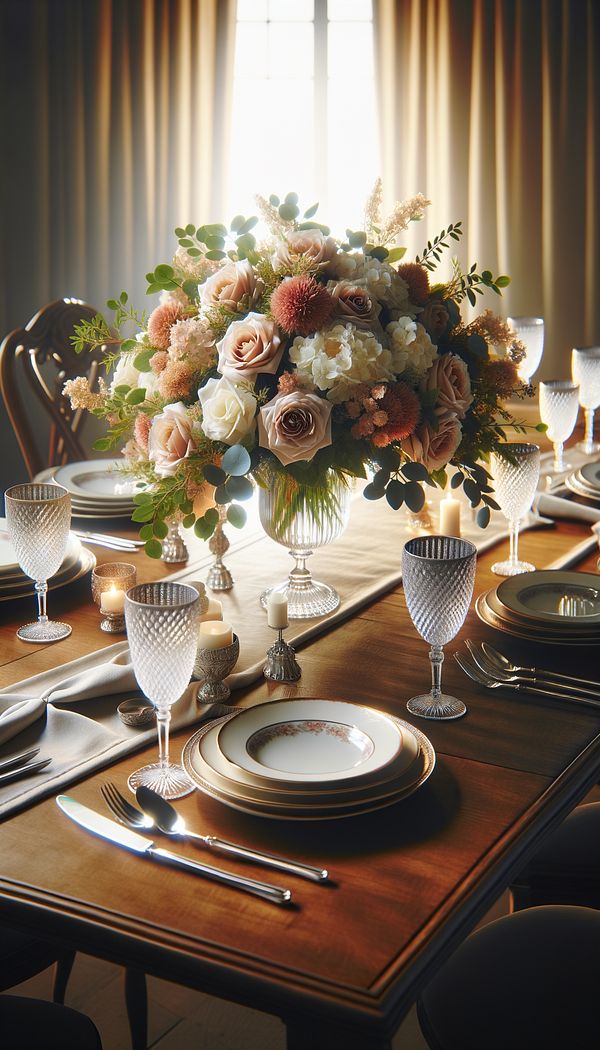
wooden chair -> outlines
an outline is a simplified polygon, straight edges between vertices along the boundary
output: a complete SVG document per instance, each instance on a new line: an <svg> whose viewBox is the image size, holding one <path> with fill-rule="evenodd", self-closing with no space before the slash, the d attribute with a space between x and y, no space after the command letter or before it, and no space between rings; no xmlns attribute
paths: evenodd
<svg viewBox="0 0 600 1050"><path fill-rule="evenodd" d="M90 321L97 312L94 308L78 299L64 298L45 305L24 327L16 329L7 335L0 346L0 390L30 478L46 467L90 458L81 438L81 428L86 414L81 410L73 411L62 392L65 381L84 374L94 386L103 357L103 348L77 355L70 340L75 326L85 319ZM47 447L40 435L40 414L49 424Z"/></svg>

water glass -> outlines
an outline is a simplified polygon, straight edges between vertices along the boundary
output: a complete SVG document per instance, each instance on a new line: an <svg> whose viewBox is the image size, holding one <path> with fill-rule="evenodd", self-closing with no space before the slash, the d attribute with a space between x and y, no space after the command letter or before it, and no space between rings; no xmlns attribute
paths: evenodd
<svg viewBox="0 0 600 1050"><path fill-rule="evenodd" d="M580 445L585 454L590 455L600 450L600 444L593 442L594 412L600 405L600 346L592 346L572 349L572 373L573 381L579 385L579 401L585 412L585 433L584 440Z"/></svg>
<svg viewBox="0 0 600 1050"><path fill-rule="evenodd" d="M518 560L518 542L520 521L531 507L538 483L540 470L540 450L538 445L514 442L505 444L500 451L491 455L491 471L494 483L494 494L503 514L509 522L510 534L510 555L508 560L494 563L491 569L496 575L511 576L533 571L535 567L530 563Z"/></svg>
<svg viewBox="0 0 600 1050"><path fill-rule="evenodd" d="M519 375L522 380L528 383L539 366L543 354L544 338L544 320L540 317L508 317L507 321L516 334L518 340L524 345L526 352L525 356L518 366Z"/></svg>
<svg viewBox="0 0 600 1050"><path fill-rule="evenodd" d="M443 646L454 638L462 626L468 612L473 592L476 564L476 547L470 541L446 536L420 536L410 540L404 545L402 563L402 581L408 610L414 625L425 641L431 645L429 656L432 672L432 687L430 692L411 698L406 705L411 714L434 720L459 718L466 713L466 706L461 700L443 693L441 687L442 664L444 659Z"/></svg>
<svg viewBox="0 0 600 1050"><path fill-rule="evenodd" d="M563 449L564 443L571 435L576 423L579 405L579 388L577 384L569 380L552 380L539 383L539 402L541 419L547 426L547 433L554 446L554 454L553 473L558 474L564 472L566 468L563 456Z"/></svg>
<svg viewBox="0 0 600 1050"><path fill-rule="evenodd" d="M71 627L65 623L49 620L47 613L47 580L57 572L65 556L69 535L71 519L71 500L66 488L52 484L28 483L13 486L5 492L5 510L8 533L19 564L24 573L34 581L38 602L38 621L20 627L16 635L23 641L44 644L61 640L71 635Z"/></svg>
<svg viewBox="0 0 600 1050"><path fill-rule="evenodd" d="M165 799L176 799L189 793L195 788L182 766L169 761L169 728L172 704L182 695L190 680L196 655L201 604L198 591L191 586L169 582L158 582L134 586L125 594L125 620L134 673L140 689L157 709L159 760L135 771L129 778L128 784L133 792L141 785L152 788Z"/></svg>

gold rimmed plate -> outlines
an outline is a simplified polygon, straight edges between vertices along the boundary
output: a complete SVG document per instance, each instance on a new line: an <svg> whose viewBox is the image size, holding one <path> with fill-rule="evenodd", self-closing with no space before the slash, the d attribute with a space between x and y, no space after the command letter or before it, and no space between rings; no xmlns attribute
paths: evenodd
<svg viewBox="0 0 600 1050"><path fill-rule="evenodd" d="M526 573L503 580L496 589L498 600L513 613L538 625L553 624L568 625L576 628L600 625L600 576L591 573L556 570L540 570Z"/></svg>
<svg viewBox="0 0 600 1050"><path fill-rule="evenodd" d="M600 640L600 634L594 635L584 635L569 633L561 635L542 629L538 630L531 625L527 626L503 619L495 613L488 603L490 592L485 592L477 597L475 604L475 611L482 622L503 634L531 642L563 646L584 646L597 645Z"/></svg>

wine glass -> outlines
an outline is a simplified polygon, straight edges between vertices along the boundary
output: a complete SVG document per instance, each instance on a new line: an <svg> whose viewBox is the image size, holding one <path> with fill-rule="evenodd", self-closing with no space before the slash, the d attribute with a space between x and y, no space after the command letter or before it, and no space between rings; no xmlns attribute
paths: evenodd
<svg viewBox="0 0 600 1050"><path fill-rule="evenodd" d="M544 320L540 317L508 317L507 321L514 331L517 338L525 347L526 355L519 364L518 369L519 376L523 381L528 383L539 366L543 354L544 336Z"/></svg>
<svg viewBox="0 0 600 1050"><path fill-rule="evenodd" d="M20 627L16 635L23 641L35 643L46 643L58 641L71 635L71 627L65 623L49 620L46 609L48 586L47 582L58 570L65 556L71 520L71 499L66 489L54 484L29 483L11 486L5 493L5 509L8 533L19 564L24 573L34 581L38 602L38 621Z"/></svg>
<svg viewBox="0 0 600 1050"><path fill-rule="evenodd" d="M592 346L572 349L572 371L573 381L579 385L579 402L585 411L585 419L586 423L584 440L579 446L588 456L600 450L600 444L593 441L594 418L594 410L600 406L600 346Z"/></svg>
<svg viewBox="0 0 600 1050"><path fill-rule="evenodd" d="M470 541L446 536L420 536L410 540L403 546L402 579L408 610L415 627L431 648L429 656L432 672L432 692L414 697L408 701L407 708L414 715L434 720L459 718L466 713L466 705L460 700L441 692L441 671L444 658L443 645L453 639L461 627L467 615L473 591L476 563L476 547Z"/></svg>
<svg viewBox="0 0 600 1050"><path fill-rule="evenodd" d="M169 761L169 728L172 704L182 695L190 680L197 651L200 602L198 591L191 586L169 582L157 582L137 585L129 589L125 596L125 619L134 673L140 689L157 709L159 761L136 770L129 778L128 783L133 792L141 785L151 788L164 798L171 799L182 797L193 790L194 786L181 765Z"/></svg>
<svg viewBox="0 0 600 1050"><path fill-rule="evenodd" d="M534 444L514 442L503 445L501 449L491 455L491 469L494 485L494 495L504 516L509 521L510 535L510 555L508 560L494 563L491 569L496 574L502 576L511 576L532 571L536 568L532 564L518 560L518 542L520 521L531 507L538 483L540 470L540 448Z"/></svg>
<svg viewBox="0 0 600 1050"><path fill-rule="evenodd" d="M563 445L572 433L576 423L579 405L579 388L577 384L569 380L552 380L539 383L539 402L541 419L547 426L547 433L554 445L554 461L551 473L558 474L563 473L567 468L564 462L563 453Z"/></svg>

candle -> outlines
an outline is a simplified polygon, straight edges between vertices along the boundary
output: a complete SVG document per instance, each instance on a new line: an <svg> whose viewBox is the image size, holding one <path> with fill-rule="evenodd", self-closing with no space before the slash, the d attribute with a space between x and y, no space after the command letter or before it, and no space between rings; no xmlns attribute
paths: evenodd
<svg viewBox="0 0 600 1050"><path fill-rule="evenodd" d="M125 592L121 589L117 589L114 582L109 589L101 592L100 599L100 612L110 614L122 614L124 610Z"/></svg>
<svg viewBox="0 0 600 1050"><path fill-rule="evenodd" d="M460 509L460 502L449 494L440 501L440 533L444 535L461 537Z"/></svg>
<svg viewBox="0 0 600 1050"><path fill-rule="evenodd" d="M275 629L285 629L288 625L288 602L286 596L278 592L274 591L269 596L267 606L268 626Z"/></svg>
<svg viewBox="0 0 600 1050"><path fill-rule="evenodd" d="M223 607L221 602L218 599L208 598L208 606L205 612L202 613L200 617L200 623L211 621L219 621L223 619Z"/></svg>
<svg viewBox="0 0 600 1050"><path fill-rule="evenodd" d="M204 649L217 649L226 647L233 643L233 634L232 627L228 624L215 620L202 622L200 625L199 636L199 648Z"/></svg>

